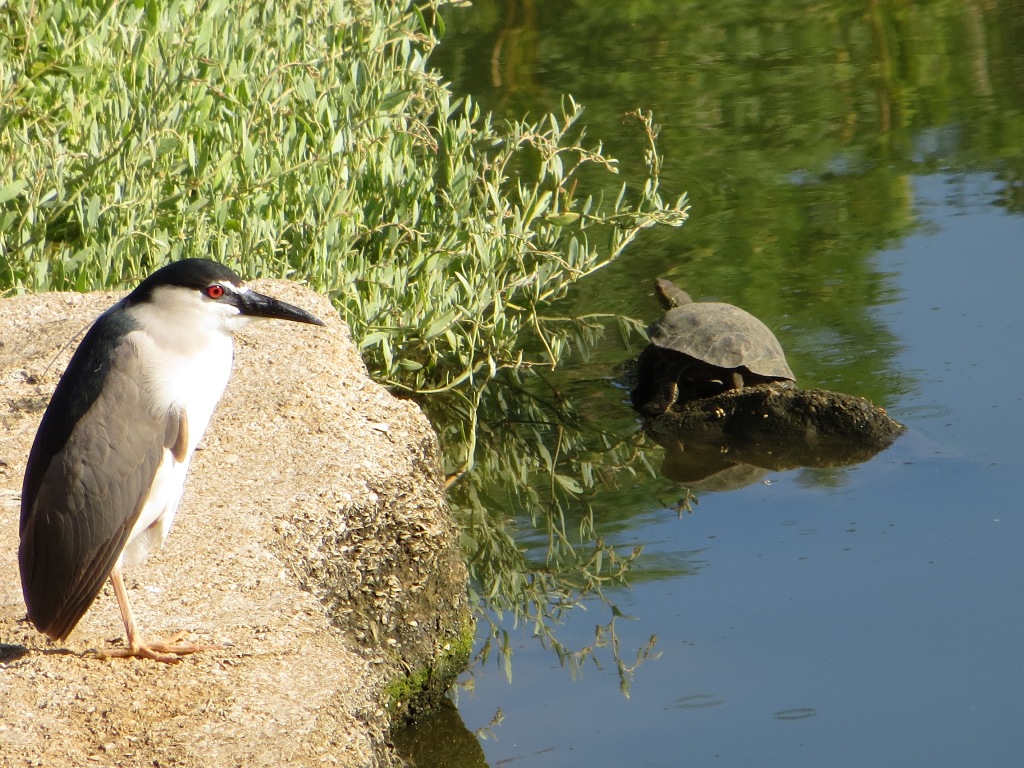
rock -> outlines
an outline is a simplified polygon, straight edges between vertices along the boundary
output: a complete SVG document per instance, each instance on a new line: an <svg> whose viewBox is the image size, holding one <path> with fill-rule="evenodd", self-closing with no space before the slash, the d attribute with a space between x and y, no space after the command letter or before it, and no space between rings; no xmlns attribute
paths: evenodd
<svg viewBox="0 0 1024 768"><path fill-rule="evenodd" d="M29 295L0 301L0 374L4 383L0 414L0 680L4 699L0 730L0 765L104 765L385 766L398 760L386 745L389 726L447 689L468 660L473 628L457 534L445 502L436 436L419 409L371 382L345 327L327 300L288 281L255 281L254 288L305 307L329 322L326 330L254 321L238 336L234 376L194 460L174 528L164 548L125 574L141 631L154 638L188 629L190 640L225 644L228 648L190 656L174 667L135 659L102 661L83 652L123 641L123 626L108 586L65 644L53 644L26 623L17 563L20 488L28 450L48 398L86 326L120 296L111 293Z"/></svg>

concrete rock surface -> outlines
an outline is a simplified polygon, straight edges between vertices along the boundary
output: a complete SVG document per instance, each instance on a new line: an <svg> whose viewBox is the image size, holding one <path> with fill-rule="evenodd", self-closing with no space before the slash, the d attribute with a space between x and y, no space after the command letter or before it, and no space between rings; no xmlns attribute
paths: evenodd
<svg viewBox="0 0 1024 768"><path fill-rule="evenodd" d="M419 409L370 381L347 330L325 298L287 281L255 281L252 287L313 311L329 324L324 328L274 321L254 321L237 337L234 376L193 461L176 521L164 548L125 574L143 636L157 638L188 630L187 641L219 643L226 648L189 656L176 666L132 659L99 660L87 651L123 644L123 628L109 584L65 643L51 643L26 622L17 562L20 491L26 458L45 405L84 329L121 294L47 294L0 299L0 766L73 766L384 766L398 762L387 744L388 727L424 700L417 692L440 696L465 664L472 636L466 571L458 550L457 533L445 502L436 436Z"/></svg>

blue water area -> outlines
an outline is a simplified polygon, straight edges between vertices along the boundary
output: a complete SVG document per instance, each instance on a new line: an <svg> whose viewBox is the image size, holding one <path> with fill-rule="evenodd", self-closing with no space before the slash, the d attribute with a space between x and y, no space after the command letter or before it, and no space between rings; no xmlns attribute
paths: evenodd
<svg viewBox="0 0 1024 768"><path fill-rule="evenodd" d="M914 207L922 225L893 248L874 257L896 286L895 300L873 310L901 342L896 365L914 384L889 411L910 429L894 446L864 465L823 476L813 469L771 474L744 490L703 495L691 515L659 507L657 502L610 535L618 546L645 545L641 568L685 564L688 575L634 580L633 588L613 590L610 599L634 619L616 623L623 657L657 634L657 656L636 668L626 698L608 653L573 678L526 630L509 628L516 639L511 684L494 662L474 670L475 690L459 694L459 708L469 729L485 728L499 708L504 718L482 742L489 765L544 766L1020 766L1023 760L1020 731L1024 709L1024 558L1022 408L1021 290L1024 285L1024 219L992 204L1001 183L989 175L929 175L913 179ZM596 602L569 615L558 636L569 646L589 645L608 608Z"/></svg>

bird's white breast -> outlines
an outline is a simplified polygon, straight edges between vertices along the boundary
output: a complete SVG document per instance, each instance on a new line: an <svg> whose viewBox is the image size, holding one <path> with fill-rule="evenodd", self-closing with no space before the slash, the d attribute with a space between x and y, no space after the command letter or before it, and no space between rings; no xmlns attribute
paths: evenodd
<svg viewBox="0 0 1024 768"><path fill-rule="evenodd" d="M147 333L139 331L131 333L130 338L138 350L141 365L144 372L147 404L153 413L161 415L182 409L186 414L189 428L188 453L192 452L205 431L212 415L224 392L231 373L233 358L233 340L229 335L221 333L207 334L205 338L200 336L187 351L163 344Z"/></svg>
<svg viewBox="0 0 1024 768"><path fill-rule="evenodd" d="M183 462L177 460L170 449L166 449L141 513L130 534L124 557L128 563L138 562L152 549L160 546L169 531L181 497L191 456L204 433L229 380L233 361L233 338L224 320L185 305L175 314L175 323L167 323L165 308L154 317L154 309L145 305L133 309L132 313L143 327L128 334L129 341L136 348L143 375L146 407L159 417L183 411L187 421L187 448Z"/></svg>

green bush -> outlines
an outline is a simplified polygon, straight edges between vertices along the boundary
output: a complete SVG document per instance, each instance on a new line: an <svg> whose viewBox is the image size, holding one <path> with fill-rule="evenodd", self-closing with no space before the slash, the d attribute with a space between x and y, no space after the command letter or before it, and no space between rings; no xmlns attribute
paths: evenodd
<svg viewBox="0 0 1024 768"><path fill-rule="evenodd" d="M85 3L70 1L0 8L0 154L9 159L0 175L0 285L9 290L91 289L129 284L167 260L202 255L236 265L245 275L292 275L332 294L380 379L412 392L447 389L521 363L524 332L540 340L548 364L555 364L569 335L563 324L545 322L539 310L564 295L567 286L608 262L639 229L657 222L682 223L682 205L663 207L653 176L647 186L606 206L574 192L581 169L589 165L614 174L615 162L581 145L580 108L569 102L565 114L496 128L467 101L455 100L426 62L434 30L410 3L254 2ZM586 234L600 225L609 244L599 252Z"/></svg>

